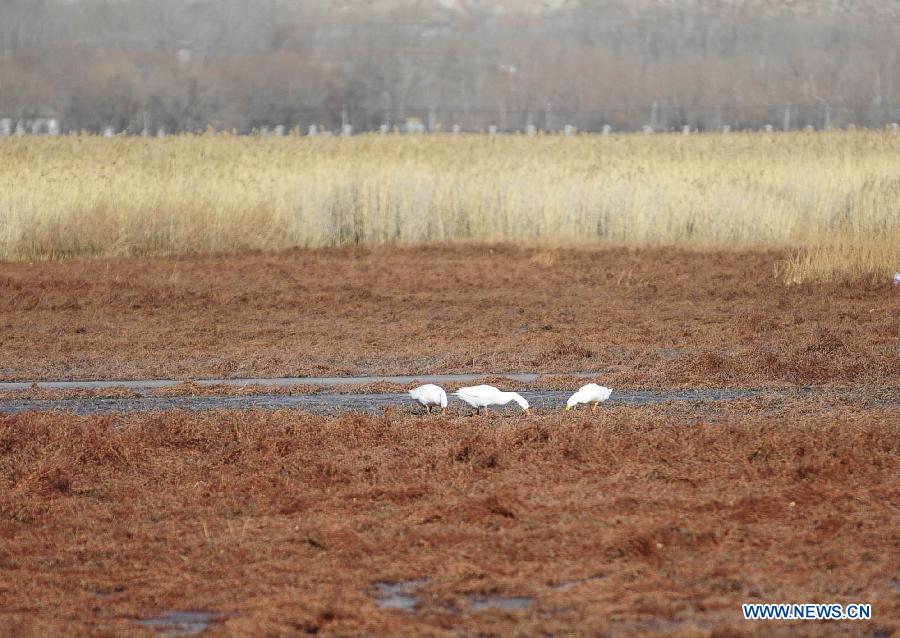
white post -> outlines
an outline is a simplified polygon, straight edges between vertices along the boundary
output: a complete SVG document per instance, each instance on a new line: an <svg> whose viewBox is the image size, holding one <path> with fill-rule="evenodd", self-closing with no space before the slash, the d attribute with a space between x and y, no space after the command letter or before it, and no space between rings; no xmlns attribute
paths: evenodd
<svg viewBox="0 0 900 638"><path fill-rule="evenodd" d="M347 137L351 136L353 131L353 128L351 124L347 123L342 126L342 128L341 132L342 136Z"/></svg>

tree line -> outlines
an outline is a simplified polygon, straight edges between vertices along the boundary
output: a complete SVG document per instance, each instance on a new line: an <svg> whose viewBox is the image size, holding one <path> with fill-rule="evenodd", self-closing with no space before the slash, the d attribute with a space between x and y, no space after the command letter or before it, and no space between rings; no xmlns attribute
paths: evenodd
<svg viewBox="0 0 900 638"><path fill-rule="evenodd" d="M680 129L685 126L701 130L775 127L880 126L900 120L900 17L894 3L749 2L730 7L724 3L600 0L563 3L558 9L539 12L498 11L496 3L394 2L324 2L305 0L0 0L0 118L57 117L63 130L194 131L212 128L245 132L266 127L339 129L345 123L361 131L405 125L414 117L424 128L478 130L560 129L567 124L582 130Z"/></svg>

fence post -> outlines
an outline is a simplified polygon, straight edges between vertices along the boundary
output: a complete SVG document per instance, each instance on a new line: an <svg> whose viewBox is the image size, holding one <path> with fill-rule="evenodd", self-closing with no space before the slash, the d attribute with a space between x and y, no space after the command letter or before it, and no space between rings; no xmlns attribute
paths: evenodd
<svg viewBox="0 0 900 638"><path fill-rule="evenodd" d="M428 132L431 133L435 132L436 126L436 110L434 106L430 106L428 110Z"/></svg>

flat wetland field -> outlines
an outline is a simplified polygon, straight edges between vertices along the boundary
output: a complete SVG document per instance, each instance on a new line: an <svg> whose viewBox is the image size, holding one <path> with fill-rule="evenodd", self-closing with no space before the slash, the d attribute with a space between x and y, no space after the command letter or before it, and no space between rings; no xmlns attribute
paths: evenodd
<svg viewBox="0 0 900 638"><path fill-rule="evenodd" d="M0 264L0 380L325 376L337 375L528 372L595 372L610 387L755 387L836 384L897 388L900 377L900 289L888 280L787 285L774 276L774 267L787 253L775 251L693 251L685 249L603 249L449 245L426 247L331 248L222 256L134 258Z"/></svg>
<svg viewBox="0 0 900 638"><path fill-rule="evenodd" d="M565 373L588 372L616 390L699 388L782 389L784 393L730 401L691 401L642 406L608 403L596 412L498 410L489 416L415 415L405 397L379 414L313 415L300 410L178 411L77 416L59 411L0 415L0 635L82 635L256 635L610 636L893 635L900 630L900 354L900 287L871 280L785 285L774 270L787 251L520 247L497 244L328 248L233 255L95 259L0 264L0 376L3 380L246 377L528 372L544 375L528 387L567 390L584 381ZM871 603L874 619L860 622L744 622L739 605L750 602ZM150 393L159 396L244 392L187 384ZM52 398L74 393L26 389L0 398ZM355 391L400 392L407 386L380 382ZM76 396L131 396L116 389Z"/></svg>
<svg viewBox="0 0 900 638"><path fill-rule="evenodd" d="M3 635L154 635L177 610L209 619L208 635L608 635L612 636L891 635L900 628L898 568L900 407L863 408L806 401L774 404L756 400L714 405L609 406L596 413L495 414L486 419L457 416L418 417L398 412L325 418L290 410L90 416L38 413L0 417L0 629ZM874 619L866 622L743 622L741 602L870 602Z"/></svg>

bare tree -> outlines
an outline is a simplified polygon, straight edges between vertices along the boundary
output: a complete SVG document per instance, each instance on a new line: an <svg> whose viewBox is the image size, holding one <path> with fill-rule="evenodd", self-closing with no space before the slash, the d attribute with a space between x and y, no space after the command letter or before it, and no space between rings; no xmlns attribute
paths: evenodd
<svg viewBox="0 0 900 638"><path fill-rule="evenodd" d="M792 127L855 124L877 126L900 119L900 84L897 80L900 33L900 9L886 0L856 0L837 7L808 0L724 4L615 0L583 0L535 13L518 3L415 2L407 0L374 3L259 0L0 0L0 116L17 117L32 113L58 114L65 129L113 127L134 132L163 126L170 131L203 129L208 125L245 131L258 127L323 125L334 130L348 116L357 130L370 130L414 116L436 125L483 129L492 124L508 130L571 124L582 130L692 127L701 130L780 124L787 112Z"/></svg>

